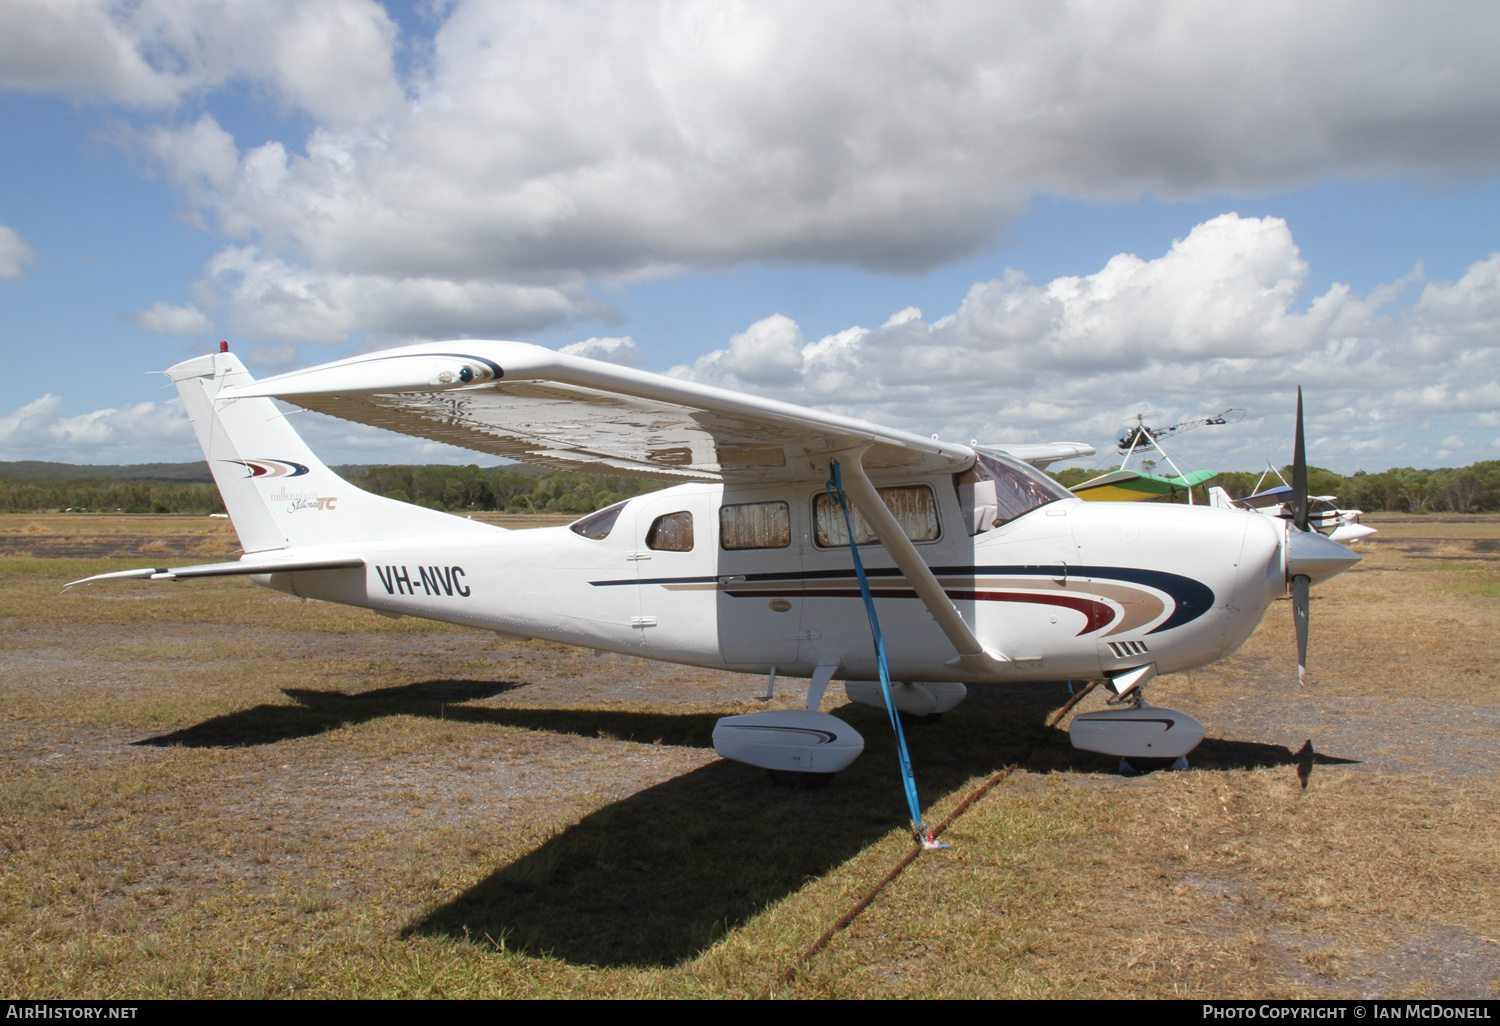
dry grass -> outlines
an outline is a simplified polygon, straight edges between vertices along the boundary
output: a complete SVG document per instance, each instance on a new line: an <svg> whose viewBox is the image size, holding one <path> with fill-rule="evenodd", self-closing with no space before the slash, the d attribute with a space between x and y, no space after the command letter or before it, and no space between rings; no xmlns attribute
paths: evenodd
<svg viewBox="0 0 1500 1026"><path fill-rule="evenodd" d="M296 600L237 581L163 585L137 582L59 594L59 582L140 560L0 559L0 992L8 997L517 996L1495 996L1500 975L1500 883L1497 879L1500 689L1492 660L1500 617L1495 519L1426 520L1423 534L1369 544L1362 567L1315 592L1311 688L1295 688L1289 604L1279 602L1245 650L1223 664L1153 685L1152 700L1189 709L1210 728L1189 772L1124 780L1041 725L1066 695L1057 686L984 690L943 721L911 732L919 780L935 821L998 766L1021 766L950 829L951 851L923 856L787 985L776 982L798 954L906 851L902 805L881 715L856 706L842 711L868 738L868 754L822 793L791 793L713 755L707 738L717 715L749 709L762 681L616 658ZM171 549L222 542L196 518L97 517L93 534L127 554L154 540ZM18 516L0 546L49 543L56 526Z"/></svg>

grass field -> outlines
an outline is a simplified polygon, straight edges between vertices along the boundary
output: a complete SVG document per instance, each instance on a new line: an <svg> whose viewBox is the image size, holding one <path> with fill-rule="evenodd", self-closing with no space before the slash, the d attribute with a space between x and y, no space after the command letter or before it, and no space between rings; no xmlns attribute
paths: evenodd
<svg viewBox="0 0 1500 1026"><path fill-rule="evenodd" d="M934 822L1003 766L1019 767L953 823L950 850L922 855L818 954L801 954L910 850L884 714L856 705L837 710L867 737L867 754L822 792L780 790L754 769L716 759L709 738L717 716L754 709L765 682L304 602L236 580L167 584L124 582L62 592L61 583L106 569L232 557L235 543L227 522L202 517L12 516L0 518L0 987L6 997L786 996L791 997L1494 997L1500 994L1500 684L1494 662L1500 615L1500 517L1366 517L1380 531L1358 569L1314 590L1311 686L1297 689L1289 603L1278 602L1243 651L1219 665L1152 683L1151 701L1188 710L1209 728L1188 772L1119 778L1110 760L1074 751L1049 720L1069 696L1055 685L977 688L957 711L909 732L918 782Z"/></svg>

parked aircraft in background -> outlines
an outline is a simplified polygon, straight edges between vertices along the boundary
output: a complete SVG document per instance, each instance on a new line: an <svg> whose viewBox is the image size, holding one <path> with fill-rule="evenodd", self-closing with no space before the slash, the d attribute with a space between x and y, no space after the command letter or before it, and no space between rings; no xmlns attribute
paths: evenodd
<svg viewBox="0 0 1500 1026"><path fill-rule="evenodd" d="M1255 509L1272 516L1288 519L1293 517L1294 489L1268 461L1266 470L1257 482L1254 493L1242 499L1233 499L1221 488L1210 489L1210 504L1218 508ZM1310 527L1342 544L1349 544L1373 536L1377 530L1359 523L1362 510L1336 508L1336 495L1308 496L1308 521ZM1261 491L1260 487L1269 474L1273 474L1282 482L1280 486Z"/></svg>
<svg viewBox="0 0 1500 1026"><path fill-rule="evenodd" d="M1186 475L1169 477L1128 470L1118 470L1075 485L1071 489L1076 496L1087 501L1128 502L1160 498L1164 496L1174 497L1182 492L1191 495L1191 489L1217 476L1217 471L1199 470Z"/></svg>

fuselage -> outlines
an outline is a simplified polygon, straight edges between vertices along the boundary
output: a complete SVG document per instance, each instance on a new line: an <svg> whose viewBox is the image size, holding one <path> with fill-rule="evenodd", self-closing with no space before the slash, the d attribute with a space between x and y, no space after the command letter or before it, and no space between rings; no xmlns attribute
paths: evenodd
<svg viewBox="0 0 1500 1026"><path fill-rule="evenodd" d="M866 679L877 676L870 627L840 516L816 485L687 484L644 495L568 527L475 533L469 523L460 537L321 546L298 554L358 555L365 569L262 575L257 582L303 596L666 661L746 672L811 676L817 666L837 665L845 678ZM978 677L953 665L954 649L879 542L861 545L894 679L912 681L1088 680L1153 662L1161 673L1210 663L1234 651L1253 631L1273 597L1285 593L1285 527L1279 520L1241 511L1142 503L1088 503L1064 497L975 532L976 519L952 477L875 482L954 605L984 644L1007 658L1002 674Z"/></svg>

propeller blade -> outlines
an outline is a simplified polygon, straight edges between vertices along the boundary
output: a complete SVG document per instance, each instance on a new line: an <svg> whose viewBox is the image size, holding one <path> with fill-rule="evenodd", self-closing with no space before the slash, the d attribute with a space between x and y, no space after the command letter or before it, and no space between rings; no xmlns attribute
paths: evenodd
<svg viewBox="0 0 1500 1026"><path fill-rule="evenodd" d="M1302 390L1299 385L1298 392L1292 487L1293 492L1292 499L1293 522L1297 530L1305 532L1309 530L1309 507Z"/></svg>
<svg viewBox="0 0 1500 1026"><path fill-rule="evenodd" d="M1298 575L1292 581L1292 597L1294 618L1297 636L1298 654L1298 686L1306 686L1306 660L1309 626L1311 580L1308 576Z"/></svg>

